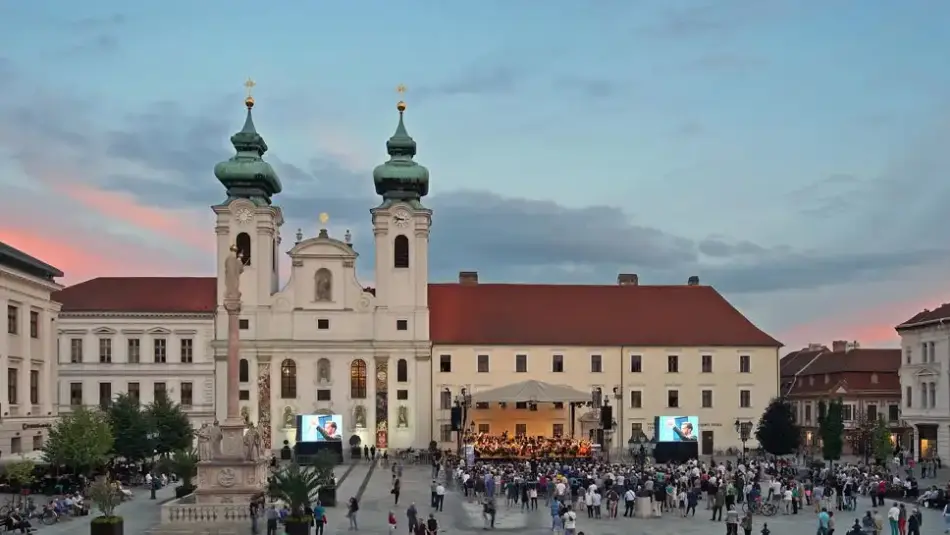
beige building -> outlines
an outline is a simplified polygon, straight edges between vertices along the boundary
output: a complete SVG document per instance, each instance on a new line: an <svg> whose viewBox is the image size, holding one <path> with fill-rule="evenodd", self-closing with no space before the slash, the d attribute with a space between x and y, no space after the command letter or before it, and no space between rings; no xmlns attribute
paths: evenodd
<svg viewBox="0 0 950 535"><path fill-rule="evenodd" d="M55 400L56 362L56 319L60 304L50 299L51 294L62 288L54 279L64 275L61 271L14 248L0 242L0 308L6 311L6 328L0 336L0 401L0 450L3 454L27 452L41 449L56 412Z"/></svg>
<svg viewBox="0 0 950 535"><path fill-rule="evenodd" d="M662 415L697 415L700 422L700 449L705 454L742 445L733 425L737 419L755 424L770 400L779 393L779 343L751 323L710 286L701 286L696 276L681 286L641 286L637 275L620 275L615 286L479 284L475 272L462 273L458 284L430 284L431 332L433 344L433 413L439 442L448 448L457 438L451 430L450 411L463 388L474 394L529 379L564 386L609 397L617 424L612 447L621 449L636 430L652 437L654 417ZM480 403L470 409L466 424L481 432L541 435L585 436L600 425L598 407L581 407L574 410L562 404L536 407L527 400L519 405Z"/></svg>
<svg viewBox="0 0 950 535"><path fill-rule="evenodd" d="M67 412L76 406L103 407L120 394L127 393L147 405L161 393L180 404L196 426L214 420L214 364L212 350L215 288L213 281L206 278L98 278L69 287L54 295L62 305L58 328L58 402L60 412ZM168 299L179 292L190 297L184 300Z"/></svg>

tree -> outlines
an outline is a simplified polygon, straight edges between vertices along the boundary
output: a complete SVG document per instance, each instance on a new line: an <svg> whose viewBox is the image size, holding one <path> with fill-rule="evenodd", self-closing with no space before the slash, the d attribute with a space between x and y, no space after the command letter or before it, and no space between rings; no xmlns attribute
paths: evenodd
<svg viewBox="0 0 950 535"><path fill-rule="evenodd" d="M154 446L149 436L153 430L148 416L144 411L137 400L126 394L119 394L109 407L107 413L112 430L114 439L113 453L133 462L141 461L152 455L154 451Z"/></svg>
<svg viewBox="0 0 950 535"><path fill-rule="evenodd" d="M180 406L172 401L165 395L161 395L152 403L148 407L146 412L152 429L156 436L154 443L154 449L158 454L166 456L171 452L178 450L191 450L194 430L186 414L182 411Z"/></svg>
<svg viewBox="0 0 950 535"><path fill-rule="evenodd" d="M822 456L827 461L832 461L839 460L842 454L844 437L843 406L841 399L837 399L827 403L823 400L819 402L819 431L822 441Z"/></svg>
<svg viewBox="0 0 950 535"><path fill-rule="evenodd" d="M883 418L879 418L873 428L870 441L871 445L871 451L876 462L881 465L886 465L887 461L893 454L893 445L891 439L891 431L887 424Z"/></svg>
<svg viewBox="0 0 950 535"><path fill-rule="evenodd" d="M43 451L45 460L52 465L64 466L75 471L86 471L104 464L113 445L112 430L106 415L99 410L77 407L71 412L61 416L50 430Z"/></svg>
<svg viewBox="0 0 950 535"><path fill-rule="evenodd" d="M16 486L23 488L28 487L35 481L35 464L32 460L23 459L8 463L3 468L8 480Z"/></svg>
<svg viewBox="0 0 950 535"><path fill-rule="evenodd" d="M854 415L854 424L847 434L847 438L850 446L855 453L863 456L866 464L871 455L871 442L873 430L875 426L875 422L869 419L864 410L858 410Z"/></svg>
<svg viewBox="0 0 950 535"><path fill-rule="evenodd" d="M794 421L794 413L792 407L785 399L778 397L771 401L760 419L755 433L755 437L763 449L770 454L778 456L791 454L798 450L801 439L800 429Z"/></svg>

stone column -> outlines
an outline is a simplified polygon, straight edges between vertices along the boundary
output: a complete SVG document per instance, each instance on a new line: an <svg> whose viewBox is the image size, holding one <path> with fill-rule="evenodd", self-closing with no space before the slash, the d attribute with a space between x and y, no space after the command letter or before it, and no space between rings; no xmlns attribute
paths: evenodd
<svg viewBox="0 0 950 535"><path fill-rule="evenodd" d="M227 405L226 422L230 425L243 425L240 414L239 401L239 365L240 343L239 324L241 308L241 303L239 299L225 299L225 305L228 315L227 359L226 364L227 379L226 392Z"/></svg>
<svg viewBox="0 0 950 535"><path fill-rule="evenodd" d="M53 411L54 390L56 386L56 374L55 370L58 365L58 356L55 350L57 345L58 331L56 322L48 310L40 313L41 328L46 330L40 332L43 364L40 373L39 396L39 403L41 407L42 416L46 416Z"/></svg>
<svg viewBox="0 0 950 535"><path fill-rule="evenodd" d="M30 378L30 372L32 365L32 358L36 358L41 357L33 355L32 350L33 345L30 330L30 317L32 309L28 304L24 303L21 309L19 320L21 324L20 330L22 342L21 356L22 358L19 370L18 390L17 395L20 408L20 415L24 416L32 411L29 394ZM40 334L44 333L47 326L39 324Z"/></svg>

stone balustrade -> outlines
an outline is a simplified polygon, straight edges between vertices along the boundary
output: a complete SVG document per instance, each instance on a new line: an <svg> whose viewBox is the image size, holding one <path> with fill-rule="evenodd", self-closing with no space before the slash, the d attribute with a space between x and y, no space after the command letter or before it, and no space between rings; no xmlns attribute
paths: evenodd
<svg viewBox="0 0 950 535"><path fill-rule="evenodd" d="M229 504L202 504L196 503L194 496L186 496L180 499L173 500L162 505L161 510L161 525L209 524L232 523L250 523L250 513L248 505L235 503Z"/></svg>

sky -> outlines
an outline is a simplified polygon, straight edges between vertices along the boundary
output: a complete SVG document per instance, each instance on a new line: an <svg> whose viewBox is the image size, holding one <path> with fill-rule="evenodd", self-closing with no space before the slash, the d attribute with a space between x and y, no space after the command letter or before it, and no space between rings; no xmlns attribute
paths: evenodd
<svg viewBox="0 0 950 535"><path fill-rule="evenodd" d="M352 231L364 281L372 281L372 168L386 160L385 142L396 127L396 85L406 84L406 125L431 176L426 205L434 210L429 269L433 281L454 281L459 270L477 270L482 281L615 284L618 273L638 273L642 284L683 284L692 275L715 287L757 324L791 348L843 338L870 347L896 344L894 325L947 300L950 239L944 227L950 198L950 17L950 3L941 0L804 2L779 0L436 1L280 2L273 5L237 0L69 3L41 1L0 4L0 88L0 239L64 270L66 285L99 276L214 275L213 205L225 198L212 166L234 154L228 137L242 127L245 78L256 80L254 121L271 149L265 157L279 173L285 189L274 201L285 211L284 244L288 249L297 228L315 236L320 212L329 213L331 235Z"/></svg>

